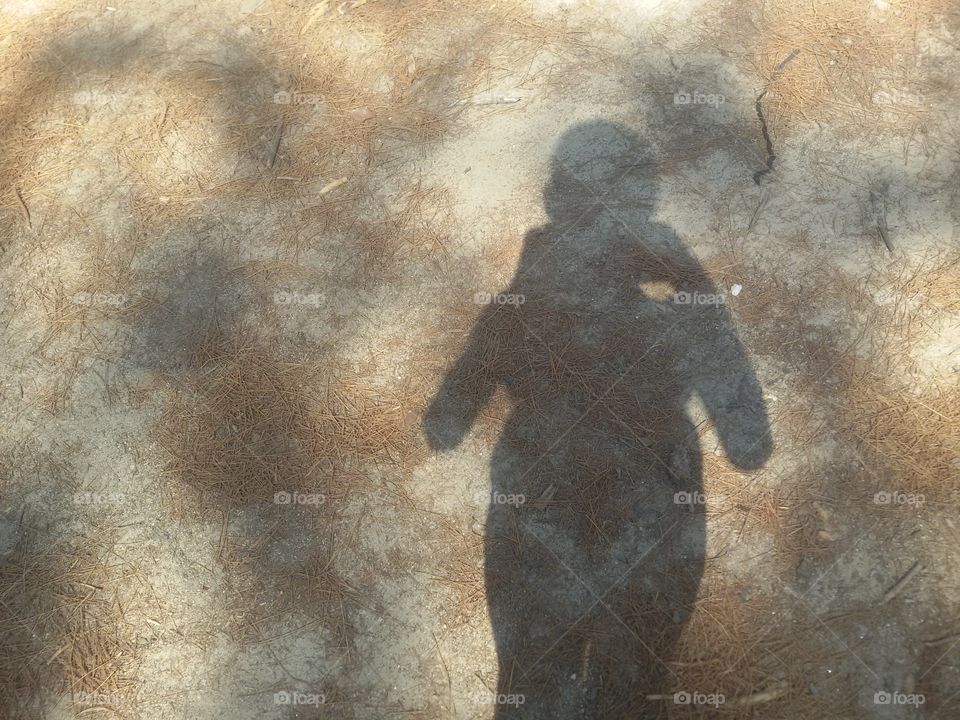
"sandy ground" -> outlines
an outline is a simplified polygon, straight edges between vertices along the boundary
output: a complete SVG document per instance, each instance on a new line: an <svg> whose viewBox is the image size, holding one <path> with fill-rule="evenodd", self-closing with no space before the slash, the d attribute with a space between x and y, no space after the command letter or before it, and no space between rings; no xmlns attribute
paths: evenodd
<svg viewBox="0 0 960 720"><path fill-rule="evenodd" d="M710 2L545 2L462 7L443 2L0 2L0 655L0 718L954 718L960 710L959 370L960 366L960 90L956 78L960 14L946 2L775 5Z"/></svg>

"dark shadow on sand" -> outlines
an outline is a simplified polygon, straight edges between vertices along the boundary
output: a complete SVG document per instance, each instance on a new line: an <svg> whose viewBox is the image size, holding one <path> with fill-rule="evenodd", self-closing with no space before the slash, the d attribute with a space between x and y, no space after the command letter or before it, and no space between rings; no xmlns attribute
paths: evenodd
<svg viewBox="0 0 960 720"><path fill-rule="evenodd" d="M664 702L646 696L678 691L670 662L684 623L692 608L703 571L705 538L699 435L711 421L728 458L741 469L759 469L771 454L772 440L760 387L717 289L671 228L653 221L658 185L648 149L628 128L597 120L574 127L561 138L552 157L552 174L543 196L550 223L528 233L514 279L481 314L467 343L426 413L423 428L434 450L458 446L498 387L508 393L511 408L491 460L491 498L486 528L485 554L488 606L499 662L496 718L654 718L666 715ZM708 413L698 428L687 407L695 395Z"/></svg>

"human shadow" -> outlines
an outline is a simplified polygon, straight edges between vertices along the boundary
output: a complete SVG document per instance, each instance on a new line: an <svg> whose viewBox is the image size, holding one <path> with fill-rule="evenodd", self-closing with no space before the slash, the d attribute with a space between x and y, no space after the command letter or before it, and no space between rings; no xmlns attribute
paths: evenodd
<svg viewBox="0 0 960 720"><path fill-rule="evenodd" d="M491 459L491 495L485 533L485 572L489 614L498 657L498 687L482 701L496 703L495 718L661 717L672 697L649 697L687 690L708 692L710 688L679 688L669 662L695 598L704 567L705 528L699 436L711 422L729 460L742 470L762 467L773 448L762 392L718 290L672 229L651 219L657 200L657 183L649 150L631 130L603 120L573 126L557 143L544 199L550 223L527 234L514 279L502 292L477 298L489 302L423 418L423 430L433 450L448 450L460 444L494 393L503 388L511 407ZM696 395L707 415L696 424L687 405Z"/></svg>

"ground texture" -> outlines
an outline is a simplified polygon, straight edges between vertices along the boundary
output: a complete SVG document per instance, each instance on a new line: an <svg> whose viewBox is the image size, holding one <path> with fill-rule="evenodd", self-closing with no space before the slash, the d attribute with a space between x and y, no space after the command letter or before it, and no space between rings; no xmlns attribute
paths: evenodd
<svg viewBox="0 0 960 720"><path fill-rule="evenodd" d="M948 0L498 2L231 0L213 2L2 0L0 29L0 718L783 718L956 718L960 712L960 84L960 9Z"/></svg>

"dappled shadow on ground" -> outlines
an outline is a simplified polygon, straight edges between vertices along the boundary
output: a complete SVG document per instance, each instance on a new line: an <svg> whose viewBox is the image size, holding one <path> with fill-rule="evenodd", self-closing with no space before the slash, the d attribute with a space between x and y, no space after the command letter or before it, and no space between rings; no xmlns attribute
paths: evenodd
<svg viewBox="0 0 960 720"><path fill-rule="evenodd" d="M772 452L772 441L760 388L717 289L670 228L653 221L658 186L645 145L627 129L600 120L571 128L558 143L544 199L550 223L528 233L513 282L494 293L424 418L424 431L435 450L457 446L499 387L506 391L512 406L491 460L491 496L486 529L485 554L488 605L498 655L497 718L658 717L665 714L663 696L676 690L670 655L693 605L703 569L705 538L699 435L711 421L731 462L743 469L760 468ZM695 425L687 404L697 396L709 416Z"/></svg>
<svg viewBox="0 0 960 720"><path fill-rule="evenodd" d="M360 474L346 465L359 455L375 459L395 448L394 417L377 411L390 402L341 384L324 354L305 360L273 333L271 293L250 280L248 229L212 203L195 211L175 203L172 212L134 206L132 213L148 242L141 248L136 230L116 245L134 245L126 270L138 286L113 350L129 378L166 386L164 412L158 419L156 436L166 461L164 482L171 522L189 519L223 524L220 545L209 548L228 571L224 583L232 593L212 606L223 625L215 629L268 646L274 616L302 630L323 653L323 659L294 678L271 648L249 651L258 667L257 703L269 713L275 692L324 692L330 712L340 712L340 695L321 673L331 666L342 672L355 659L349 605L354 591L339 578L333 560L337 510ZM0 717L33 717L62 702L61 693L80 706L96 703L105 715L135 701L130 664L143 660L116 631L100 577L108 572L104 557L61 543L53 555L41 549L54 543L45 527L31 541L37 546L0 559L0 634L6 642L0 656ZM255 61L256 53L228 45L229 67L219 65L223 78L194 71L218 47L216 39L178 59L175 49L157 47L153 33L98 26L37 50L7 102L0 103L0 125L25 144L33 127L64 98L88 115L122 103L124 95L99 91L109 73L123 73L132 88L171 86L195 91L229 139L214 171L230 167L228 149L235 150L237 166L251 177L238 177L234 197L221 189L220 199L237 200L247 186L240 181L271 174L279 142L247 137L253 128L279 126L283 108L269 100L282 70ZM8 169L12 185L22 182L36 159L10 142L0 147L0 168ZM151 178L165 180L171 171L134 160L135 190L156 204ZM164 110L157 127L158 145L163 148L164 127L180 108ZM250 682L239 671L224 682ZM192 716L205 716L205 706L193 706ZM212 665L197 672L212 674L223 670ZM189 623L190 607L177 620ZM77 529L68 525L62 533L71 537Z"/></svg>
<svg viewBox="0 0 960 720"><path fill-rule="evenodd" d="M349 704L335 687L335 679L356 661L350 605L356 592L339 576L334 562L339 512L358 476L344 467L363 441L360 423L338 392L338 378L322 363L329 358L296 359L278 338L268 308L269 296L237 274L236 247L198 244L196 251L161 260L148 307L132 326L130 358L162 379L168 390L166 407L156 426L157 439L164 452L172 513L223 525L216 559L224 570L227 600L217 607L223 631L249 650L244 661L258 670L256 706L264 713L286 692L322 694L330 711L349 713ZM310 650L301 657L273 637L281 623L286 635L296 635ZM249 676L225 674L225 682L251 684ZM176 228L174 238L189 236L184 228Z"/></svg>

